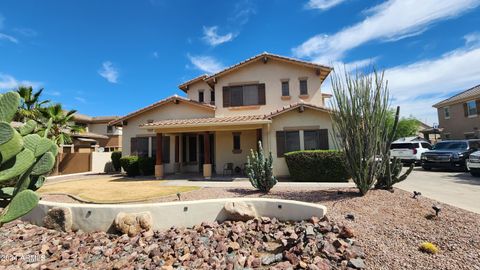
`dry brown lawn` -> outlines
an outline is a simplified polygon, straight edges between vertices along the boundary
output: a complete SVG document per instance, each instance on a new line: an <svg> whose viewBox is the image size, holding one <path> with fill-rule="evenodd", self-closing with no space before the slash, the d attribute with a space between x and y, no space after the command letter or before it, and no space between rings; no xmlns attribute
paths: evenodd
<svg viewBox="0 0 480 270"><path fill-rule="evenodd" d="M200 189L200 187L194 186L171 186L161 185L166 181L156 180L138 180L127 178L100 177L95 179L67 181L58 183L46 184L37 191L42 194L67 194L86 202L99 203L115 203L134 202L147 201L179 193L191 191Z"/></svg>

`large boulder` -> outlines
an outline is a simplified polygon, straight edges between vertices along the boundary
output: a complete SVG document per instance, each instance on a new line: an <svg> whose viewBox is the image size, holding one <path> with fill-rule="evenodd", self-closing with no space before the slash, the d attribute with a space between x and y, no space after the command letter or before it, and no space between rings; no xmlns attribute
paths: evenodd
<svg viewBox="0 0 480 270"><path fill-rule="evenodd" d="M252 219L253 219L258 216L257 215L255 207L251 204L250 204L243 202L227 202L224 206L224 210L226 211L228 218L228 220L239 221L246 221Z"/></svg>
<svg viewBox="0 0 480 270"><path fill-rule="evenodd" d="M153 220L150 212L131 213L119 212L116 217L114 223L116 229L123 234L126 234L131 237L139 234L143 231L148 231L152 230L153 224Z"/></svg>
<svg viewBox="0 0 480 270"><path fill-rule="evenodd" d="M73 222L72 219L72 213L70 209L71 208L56 207L52 207L54 208L49 209L46 216L45 216L43 220L44 226L45 227L49 229L52 229L66 232L71 231Z"/></svg>

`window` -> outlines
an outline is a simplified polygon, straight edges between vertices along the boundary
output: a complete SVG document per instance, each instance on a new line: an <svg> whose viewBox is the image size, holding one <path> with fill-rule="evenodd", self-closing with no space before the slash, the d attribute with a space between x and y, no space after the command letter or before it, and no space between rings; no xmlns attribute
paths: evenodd
<svg viewBox="0 0 480 270"><path fill-rule="evenodd" d="M162 136L162 141L163 139L162 146L162 159L163 163L170 163L170 136ZM152 157L155 158L156 156L157 143L156 142L156 137L151 137L152 141Z"/></svg>
<svg viewBox="0 0 480 270"><path fill-rule="evenodd" d="M202 90L200 91L199 92L199 102L202 102L203 104L204 100L204 91Z"/></svg>
<svg viewBox="0 0 480 270"><path fill-rule="evenodd" d="M141 157L148 157L148 150L149 138L147 137L132 137L131 140L131 155L133 155Z"/></svg>
<svg viewBox="0 0 480 270"><path fill-rule="evenodd" d="M107 126L107 133L113 133L113 126Z"/></svg>
<svg viewBox="0 0 480 270"><path fill-rule="evenodd" d="M282 81L281 84L282 96L287 96L291 95L289 93L289 82L287 79L286 81Z"/></svg>
<svg viewBox="0 0 480 270"><path fill-rule="evenodd" d="M233 133L233 153L240 153L242 152L241 147L241 133L237 132Z"/></svg>
<svg viewBox="0 0 480 270"><path fill-rule="evenodd" d="M427 149L431 149L432 148L430 144L426 143L421 143L422 147L423 148Z"/></svg>
<svg viewBox="0 0 480 270"><path fill-rule="evenodd" d="M297 151L300 150L300 140L299 131L278 131L276 132L277 142L277 156L279 157L283 157L285 152L286 153L293 151Z"/></svg>
<svg viewBox="0 0 480 270"><path fill-rule="evenodd" d="M213 91L210 91L210 102L211 104L215 104L215 91L211 90Z"/></svg>
<svg viewBox="0 0 480 270"><path fill-rule="evenodd" d="M307 79L301 79L299 80L300 86L300 95L308 95L308 92Z"/></svg>
<svg viewBox="0 0 480 270"><path fill-rule="evenodd" d="M322 129L320 130L305 130L304 133L304 150L327 150L329 149L328 140L328 130L326 129Z"/></svg>
<svg viewBox="0 0 480 270"><path fill-rule="evenodd" d="M444 107L444 117L445 119L449 119L450 117L450 108L448 107Z"/></svg>
<svg viewBox="0 0 480 270"><path fill-rule="evenodd" d="M477 106L476 101L469 101L466 103L464 103L464 109L465 117L473 117L477 115Z"/></svg>
<svg viewBox="0 0 480 270"><path fill-rule="evenodd" d="M223 88L223 106L226 107L244 106L255 105L265 105L265 84L248 84L250 85L227 86Z"/></svg>

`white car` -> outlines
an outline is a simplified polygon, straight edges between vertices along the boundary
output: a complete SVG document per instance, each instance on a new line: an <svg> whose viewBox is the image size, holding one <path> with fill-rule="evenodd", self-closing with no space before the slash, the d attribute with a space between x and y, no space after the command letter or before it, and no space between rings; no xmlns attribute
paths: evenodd
<svg viewBox="0 0 480 270"><path fill-rule="evenodd" d="M480 177L480 151L477 151L470 154L468 159L466 161L466 165L468 170L470 171L471 175L476 177Z"/></svg>
<svg viewBox="0 0 480 270"><path fill-rule="evenodd" d="M421 138L415 137L410 137L408 138L402 138L391 143L390 151L391 157L395 157L399 159L404 163L410 163L421 164L421 154L433 148L430 143Z"/></svg>

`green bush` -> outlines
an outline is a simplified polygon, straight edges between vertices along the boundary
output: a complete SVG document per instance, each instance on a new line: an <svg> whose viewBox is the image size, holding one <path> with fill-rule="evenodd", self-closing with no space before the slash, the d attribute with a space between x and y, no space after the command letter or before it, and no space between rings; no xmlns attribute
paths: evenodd
<svg viewBox="0 0 480 270"><path fill-rule="evenodd" d="M155 159L150 157L139 157L138 162L138 166L141 174L146 176L153 175L155 171Z"/></svg>
<svg viewBox="0 0 480 270"><path fill-rule="evenodd" d="M120 162L121 166L128 176L133 177L138 176L139 174L139 166L138 161L140 159L136 156L127 156L120 158Z"/></svg>
<svg viewBox="0 0 480 270"><path fill-rule="evenodd" d="M343 152L334 150L311 150L309 151L298 151L287 153L285 155L286 162L289 169L290 175L293 181L306 182L346 182L350 177L345 166L345 157Z"/></svg>
<svg viewBox="0 0 480 270"><path fill-rule="evenodd" d="M120 160L122 156L122 152L120 151L114 151L113 153L112 151L111 157L112 163L115 170L116 171L120 171L121 169L121 165Z"/></svg>

